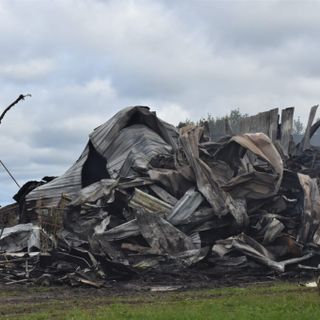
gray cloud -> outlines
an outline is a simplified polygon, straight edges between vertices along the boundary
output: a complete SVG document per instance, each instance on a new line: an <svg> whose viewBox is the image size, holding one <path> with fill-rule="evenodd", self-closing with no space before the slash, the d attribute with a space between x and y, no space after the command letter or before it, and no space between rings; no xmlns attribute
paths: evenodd
<svg viewBox="0 0 320 320"><path fill-rule="evenodd" d="M121 108L130 105L148 105L167 121L174 123L190 118L198 119L209 114L220 116L237 107L250 114L274 107L296 106L296 113L305 121L310 106L319 103L320 65L317 58L320 44L318 12L320 8L320 2L254 1L203 1L187 0L167 1L137 0L121 1L79 0L33 1L3 0L0 4L0 84L1 88L0 105L4 108L21 93L31 93L32 97L21 103L8 113L0 127L0 157L10 168L21 184L30 179L38 179L45 175L58 175L64 172L77 158L85 146L90 132ZM17 188L0 167L0 204L8 203Z"/></svg>

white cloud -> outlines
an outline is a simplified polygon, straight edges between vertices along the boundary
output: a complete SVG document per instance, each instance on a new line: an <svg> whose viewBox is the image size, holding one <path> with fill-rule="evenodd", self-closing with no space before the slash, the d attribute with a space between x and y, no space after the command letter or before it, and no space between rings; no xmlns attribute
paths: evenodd
<svg viewBox="0 0 320 320"><path fill-rule="evenodd" d="M50 72L52 72L54 68L54 62L50 59L33 59L29 61L18 62L14 64L0 64L0 76L5 77L8 79L21 80L29 81L32 80L42 78L46 75L48 77Z"/></svg>
<svg viewBox="0 0 320 320"><path fill-rule="evenodd" d="M161 107L160 107L157 113L158 117L159 117L169 123L176 125L179 123L191 118L190 113L181 106L176 104L169 104L165 105L165 104Z"/></svg>
<svg viewBox="0 0 320 320"><path fill-rule="evenodd" d="M196 120L209 114L221 116L238 106L241 111L253 114L271 107L297 106L296 113L305 121L310 106L320 102L320 66L317 59L320 41L318 12L320 8L319 2L252 1L118 0L103 1L95 0L17 1L0 1L0 111L21 93L31 93L32 97L16 106L8 113L0 126L0 157L16 175L20 182L48 175L61 174L79 156L91 131L110 117L121 108L130 105L148 105L167 121L175 124L188 118ZM0 169L0 204L8 200L15 188Z"/></svg>

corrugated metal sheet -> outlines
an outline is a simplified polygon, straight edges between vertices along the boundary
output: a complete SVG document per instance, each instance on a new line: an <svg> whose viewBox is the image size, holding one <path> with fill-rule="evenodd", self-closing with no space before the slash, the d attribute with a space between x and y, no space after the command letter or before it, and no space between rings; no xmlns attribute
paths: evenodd
<svg viewBox="0 0 320 320"><path fill-rule="evenodd" d="M176 149L178 133L174 126L168 124L158 119L155 113L150 111L148 107L135 106L123 109L105 123L94 130L90 135L90 140L97 151L108 160L110 156L110 150L112 143L117 137L123 128L136 124L143 124L159 135L166 143Z"/></svg>
<svg viewBox="0 0 320 320"><path fill-rule="evenodd" d="M158 213L163 215L167 214L172 210L172 206L169 204L140 190L136 188L135 187L135 192L128 205L133 208L140 210L142 209L147 212L149 212Z"/></svg>
<svg viewBox="0 0 320 320"><path fill-rule="evenodd" d="M287 108L282 110L281 119L281 143L282 149L285 155L288 156L289 152L290 142L292 138L293 127L293 123L294 109L292 106L291 108Z"/></svg>
<svg viewBox="0 0 320 320"><path fill-rule="evenodd" d="M126 177L131 177L135 176L134 171L131 167L145 167L150 160L152 156L160 153L169 154L178 147L178 133L175 127L163 121L158 119L155 113L150 111L148 107L137 106L123 109L105 123L97 128L90 134L89 139L96 151L107 160L107 168L111 177L116 178L120 175ZM61 198L62 193L66 193L73 199L83 186L82 175L82 169L88 158L89 152L89 143L75 164L61 176L48 183L33 190L26 198L28 210L33 207L32 202L41 199L41 206L56 206Z"/></svg>
<svg viewBox="0 0 320 320"><path fill-rule="evenodd" d="M152 157L161 154L165 154L170 155L172 152L172 147L165 142L157 133L144 125L139 124L137 125L133 125L123 129L119 132L117 136L110 144L108 148L108 154L104 156L107 157L107 168L109 173L112 178L117 178L119 174L123 177L133 177L139 175L132 168L147 168L147 166Z"/></svg>
<svg viewBox="0 0 320 320"><path fill-rule="evenodd" d="M205 127L208 132L205 133L210 137L211 140L216 141L220 138L227 135L232 135L261 132L267 135L272 141L274 144L279 139L285 155L288 155L289 146L293 127L293 122L294 108L290 107L282 110L281 117L281 122L279 122L279 112L278 108L273 109L250 116L239 119L239 122L230 127L229 119L225 118L207 122Z"/></svg>
<svg viewBox="0 0 320 320"><path fill-rule="evenodd" d="M256 115L244 118L240 120L240 133L251 133L262 132L269 136L274 143L277 139L278 117L278 108L268 111L259 113Z"/></svg>

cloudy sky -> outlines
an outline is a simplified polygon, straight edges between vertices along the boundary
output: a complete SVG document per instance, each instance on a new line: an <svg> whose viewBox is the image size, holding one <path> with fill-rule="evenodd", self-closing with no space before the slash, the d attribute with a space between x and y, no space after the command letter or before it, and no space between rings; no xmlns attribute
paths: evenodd
<svg viewBox="0 0 320 320"><path fill-rule="evenodd" d="M31 93L32 97L20 103L6 115L0 127L0 158L10 169L20 184L32 179L39 179L46 175L60 175L76 160L84 147L89 133L120 109L129 105L149 105L162 118L174 124L187 118L198 119L209 114L221 116L238 107L243 112L252 114L274 107L296 106L296 115L305 120L310 106L320 102L320 63L319 58L320 38L320 2L309 1L262 1L148 0L144 1L62 0L0 0L0 112L20 94ZM9 203L17 188L0 166L0 206Z"/></svg>

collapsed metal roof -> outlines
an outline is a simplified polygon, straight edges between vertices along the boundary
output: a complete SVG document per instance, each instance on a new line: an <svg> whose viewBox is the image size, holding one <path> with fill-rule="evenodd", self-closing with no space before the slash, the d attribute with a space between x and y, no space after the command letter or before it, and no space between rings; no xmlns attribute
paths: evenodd
<svg viewBox="0 0 320 320"><path fill-rule="evenodd" d="M310 145L310 139L320 125L320 121L312 125L317 107L312 107L305 134L300 144L296 145L292 139L293 108L284 109L280 120L278 108L242 120L238 129L234 130L226 119L224 126L227 134L219 138L215 136L216 129L208 124L204 127L189 125L178 130L173 126L161 120L146 107L137 106L124 109L91 133L87 144L81 156L65 174L49 182L24 186L19 199L19 210L25 220L32 221L37 227L26 225L6 229L0 237L0 247L11 248L8 244L11 240L18 241L18 249L25 248L30 251L30 237L40 233L51 246L44 251L55 261L61 259L72 269L78 266L77 279L87 283L89 275L101 284L112 273L130 274L147 269L162 271L173 267L182 269L200 262L215 270L222 265L232 269L247 272L263 268L284 274L289 266L315 271L320 261L320 203L318 184L320 169L316 160L320 157L320 149ZM3 208L0 212L13 212L13 206L7 209ZM54 267L49 263L44 271L48 272ZM44 250L40 240L39 253L40 257ZM40 266L35 259L35 269Z"/></svg>
<svg viewBox="0 0 320 320"><path fill-rule="evenodd" d="M42 206L56 206L59 202L62 193L66 193L73 198L84 186L104 178L132 177L136 174L130 168L135 166L135 162L139 162L138 165L147 165L151 158L157 154L169 155L173 150L177 149L178 133L177 129L173 126L157 118L155 112L150 112L148 107L137 106L123 109L109 120L97 128L90 134L88 143L83 152L75 164L62 175L51 182L40 187L29 193L26 199L28 204L34 200L41 200Z"/></svg>

